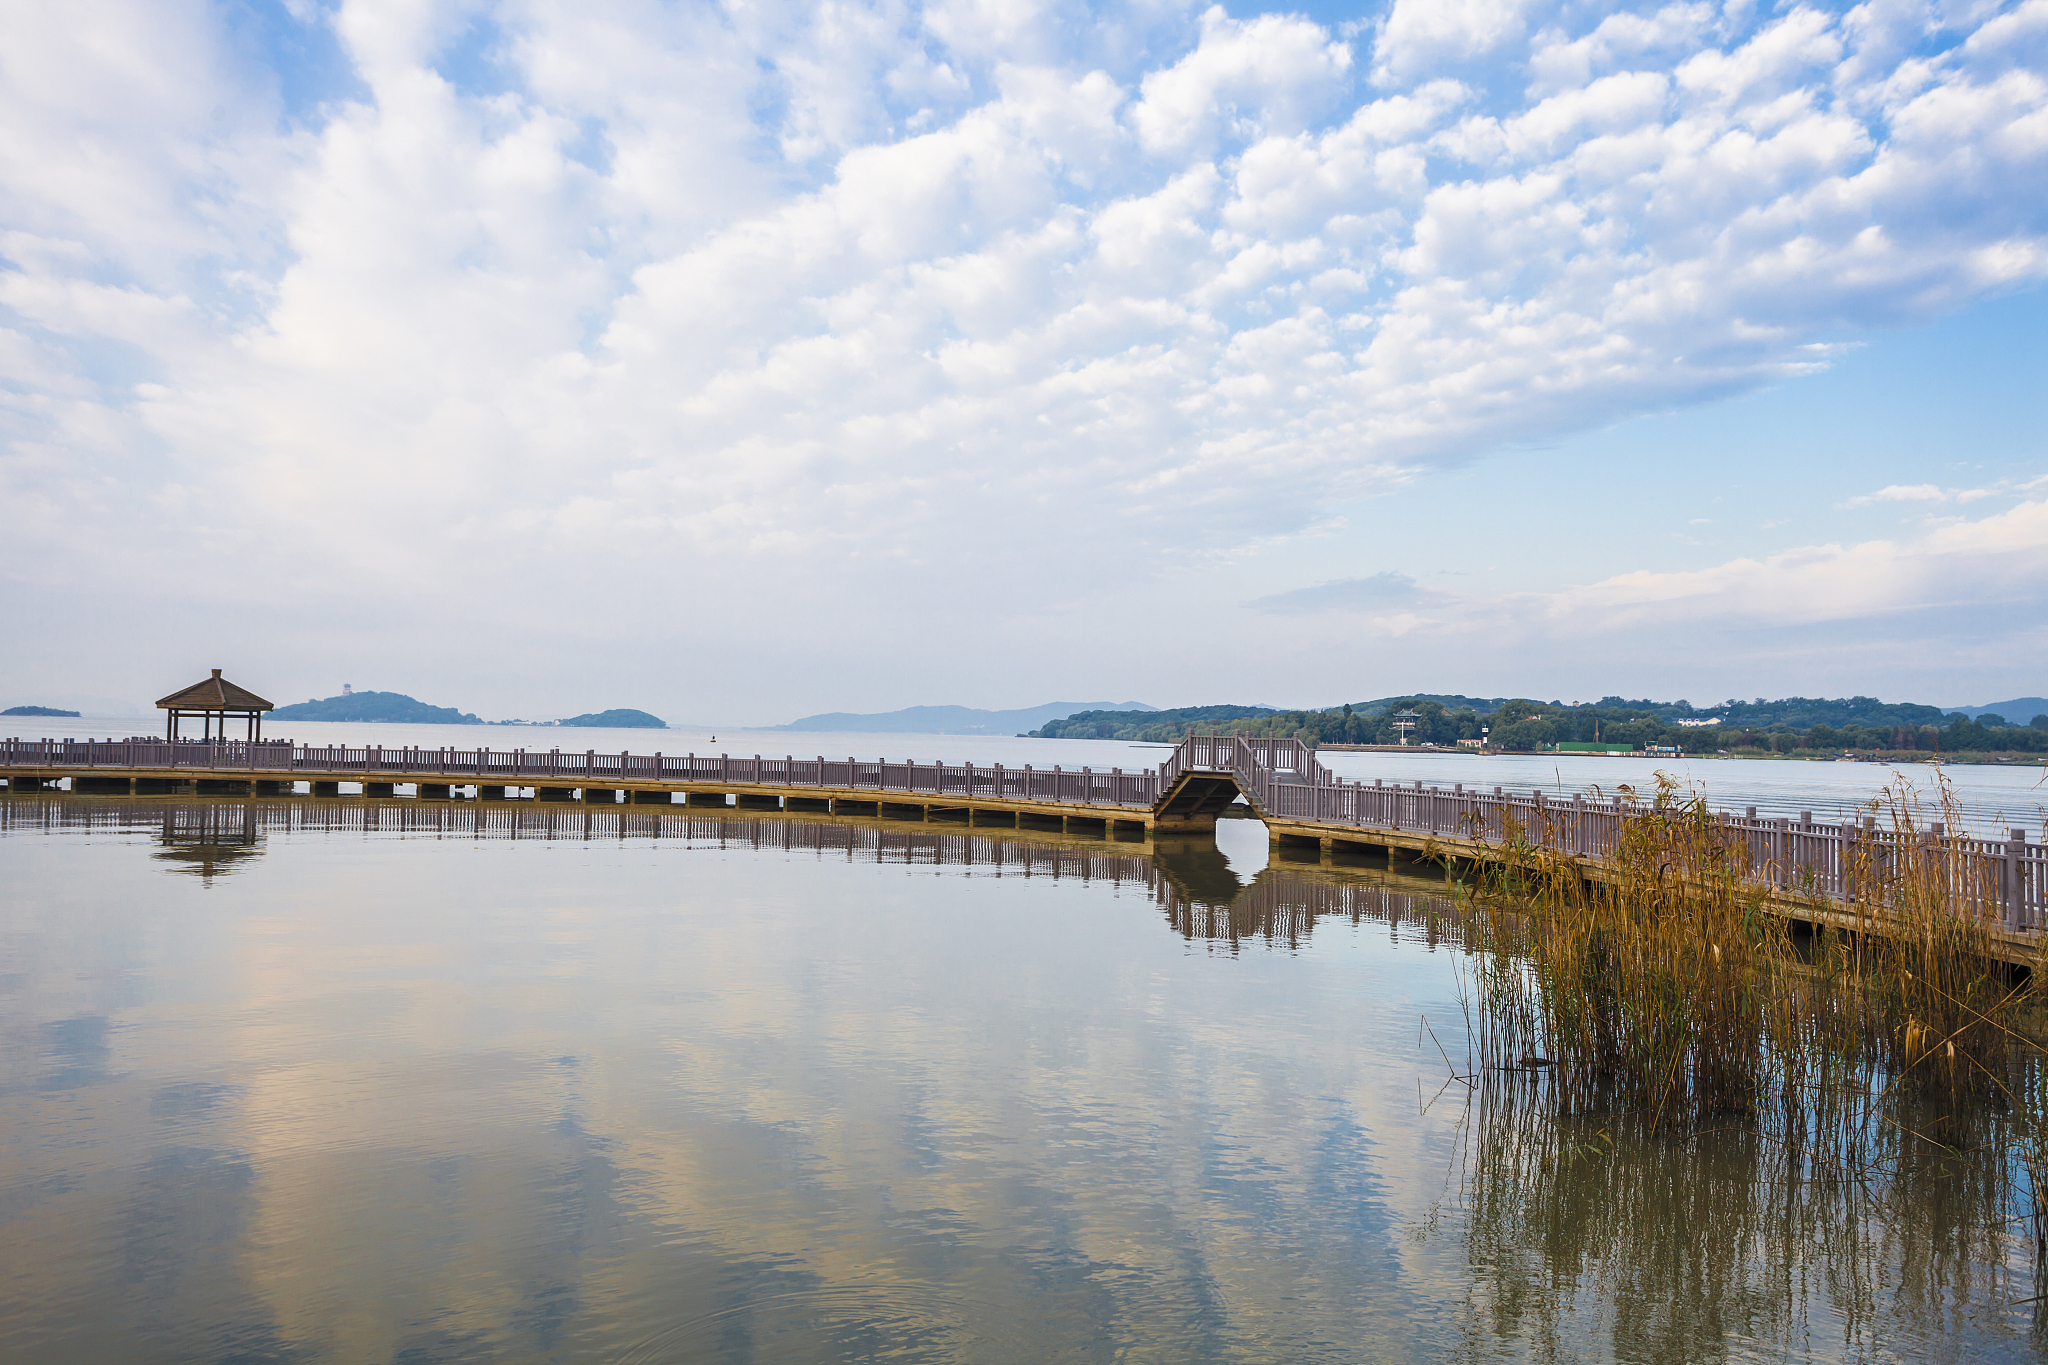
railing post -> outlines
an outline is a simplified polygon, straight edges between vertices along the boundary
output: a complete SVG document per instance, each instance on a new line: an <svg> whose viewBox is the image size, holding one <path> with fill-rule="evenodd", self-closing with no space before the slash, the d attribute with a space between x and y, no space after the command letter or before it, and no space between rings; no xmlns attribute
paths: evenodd
<svg viewBox="0 0 2048 1365"><path fill-rule="evenodd" d="M2003 866L2000 882L2002 922L2007 931L2017 931L2022 928L2021 919L2022 883L2027 834L2025 828L2010 828L2010 835L2003 851Z"/></svg>

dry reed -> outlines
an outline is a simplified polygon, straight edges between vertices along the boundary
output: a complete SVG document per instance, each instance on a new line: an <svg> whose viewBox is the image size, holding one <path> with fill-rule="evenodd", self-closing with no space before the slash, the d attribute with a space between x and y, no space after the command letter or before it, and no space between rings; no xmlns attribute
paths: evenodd
<svg viewBox="0 0 2048 1365"><path fill-rule="evenodd" d="M1869 806L1863 832L1846 855L1854 896L1846 903L1770 896L1769 879L1703 801L1662 780L1646 798L1631 793L1619 853L1599 868L1549 852L1510 829L1506 857L1465 888L1474 1034L1483 1071L1498 1083L1536 1070L1555 1115L1620 1114L1656 1133L1735 1126L1773 1144L1800 1179L1867 1179L1880 1168L1893 1177L1921 1158L1968 1165L2023 1193L2036 1249L2048 1249L2048 1215L2034 1191L2048 1188L2048 1078L2034 971L2013 968L1992 955L1985 920L1991 871L1958 840L1935 837L1925 816L1939 812L1949 830L1961 825L1952 792L1938 779L1931 804L1902 779Z"/></svg>

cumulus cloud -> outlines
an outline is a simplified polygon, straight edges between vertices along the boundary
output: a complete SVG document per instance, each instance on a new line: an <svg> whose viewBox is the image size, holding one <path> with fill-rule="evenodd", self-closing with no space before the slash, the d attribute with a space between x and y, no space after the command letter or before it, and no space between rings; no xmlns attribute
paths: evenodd
<svg viewBox="0 0 2048 1365"><path fill-rule="evenodd" d="M262 49L206 5L109 1L91 33L20 6L0 59L0 414L6 499L67 544L82 521L104 530L94 564L11 570L46 590L152 581L167 562L202 595L254 561L276 565L238 599L427 628L440 612L498 631L541 615L569 634L643 623L648 599L692 603L657 633L759 643L754 594L817 604L806 626L834 639L879 619L914 631L916 595L1039 612L1307 527L1332 500L1362 496L1512 440L1580 428L1805 372L1842 328L1917 322L2048 273L2048 88L2038 59L2044 0L1999 8L1763 12L1683 3L1595 17L1535 0L1400 1L1357 43L1298 17L1112 5L859 2L744 6L343 0ZM308 100L299 55L324 41L345 71ZM456 60L484 43L490 81Z"/></svg>

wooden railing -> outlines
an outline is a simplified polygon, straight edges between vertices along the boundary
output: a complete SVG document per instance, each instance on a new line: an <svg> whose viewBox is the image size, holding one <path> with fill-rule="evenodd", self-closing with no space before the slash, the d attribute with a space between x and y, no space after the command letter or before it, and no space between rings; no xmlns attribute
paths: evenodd
<svg viewBox="0 0 2048 1365"><path fill-rule="evenodd" d="M1187 772L1228 774L1262 818L1340 831L1378 831L1502 846L1515 842L1596 862L1618 853L1625 826L1642 808L1624 801L1505 792L1341 781L1320 764L1307 744L1291 739L1192 735L1155 769L1139 771L934 764L883 761L549 751L296 746L289 743L37 740L8 740L0 745L0 768L236 771L286 781L312 774L355 781L445 779L460 783L592 787L636 782L823 789L922 799L1007 801L1152 809ZM1853 904L1867 889L1856 885L1858 869L1880 864L1902 835L1869 821L1834 824L1758 816L1754 809L1714 816L1732 864L1771 889ZM1966 881L1986 917L2014 932L2038 932L2048 917L2048 850L2014 828L2004 840L1979 838L1932 825L1905 834L1937 848Z"/></svg>
<svg viewBox="0 0 2048 1365"><path fill-rule="evenodd" d="M1627 822L1642 817L1643 805L1615 797L1607 799L1474 789L1341 781L1319 763L1307 745L1291 740L1191 735L1161 772L1168 782L1190 768L1229 772L1261 818L1339 830L1382 831L1460 840L1496 847L1517 843L1595 863L1619 853ZM2011 828L2004 839L1976 837L1933 824L1910 830L1880 829L1874 818L1842 823L1815 822L1810 811L1797 818L1760 818L1753 806L1741 814L1715 811L1715 843L1724 849L1728 865L1770 890L1846 904L1869 899L1876 888L1857 884L1895 862L1901 837L1921 842L1955 882L1953 898L2009 932L2039 933L2048 921L2048 846L2030 843L2025 828Z"/></svg>
<svg viewBox="0 0 2048 1365"><path fill-rule="evenodd" d="M0 768L239 771L274 780L302 780L308 775L355 781L438 779L488 785L603 786L608 783L685 783L862 791L886 800L890 795L1148 808L1158 799L1159 771L1142 771L964 765L825 758L719 756L441 748L330 747L232 741L170 742L157 740L7 740L0 748Z"/></svg>

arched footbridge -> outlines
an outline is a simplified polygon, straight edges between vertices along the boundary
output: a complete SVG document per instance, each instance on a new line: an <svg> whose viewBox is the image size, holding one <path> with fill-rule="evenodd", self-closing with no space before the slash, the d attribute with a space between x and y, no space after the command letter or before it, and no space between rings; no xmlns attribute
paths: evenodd
<svg viewBox="0 0 2048 1365"><path fill-rule="evenodd" d="M368 798L392 798L408 786L417 800L479 799L711 805L1003 826L1083 830L1124 838L1202 835L1241 797L1277 845L1492 861L1518 839L1581 860L1592 877L1618 845L1631 808L1622 802L1518 792L1341 781L1296 739L1192 735L1156 767L1139 770L870 761L856 759L503 750L300 746L287 741L9 740L0 743L0 773L12 791L39 791L64 783L74 792L238 794L338 796L346 783ZM1754 878L1790 912L1808 919L1833 919L1825 905L1853 905L1857 842L1886 838L1871 825L1757 817L1753 810L1717 817ZM1963 837L1934 825L1914 837L1941 841L1982 872L1984 912L2012 957L2034 958L2048 904L2048 851L2015 828L2005 840Z"/></svg>

